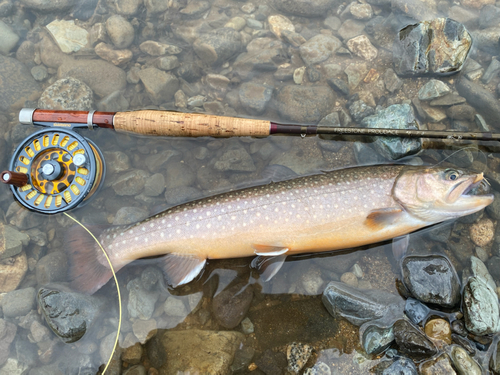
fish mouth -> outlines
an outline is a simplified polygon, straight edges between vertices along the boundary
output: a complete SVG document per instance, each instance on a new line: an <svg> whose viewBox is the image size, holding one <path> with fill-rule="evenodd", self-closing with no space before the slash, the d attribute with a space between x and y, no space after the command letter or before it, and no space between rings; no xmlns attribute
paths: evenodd
<svg viewBox="0 0 500 375"><path fill-rule="evenodd" d="M465 180L455 186L449 195L449 199L451 200L458 210L468 210L473 209L478 210L485 207L493 202L494 197L492 194L488 194L489 190L489 185L485 178L483 173L480 173Z"/></svg>

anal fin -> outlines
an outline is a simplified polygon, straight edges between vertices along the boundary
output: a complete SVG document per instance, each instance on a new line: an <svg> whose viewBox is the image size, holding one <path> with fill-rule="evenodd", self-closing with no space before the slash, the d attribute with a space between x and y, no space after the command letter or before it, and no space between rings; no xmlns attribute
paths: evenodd
<svg viewBox="0 0 500 375"><path fill-rule="evenodd" d="M251 246L255 249L255 254L259 256L278 256L286 253L289 249L286 247L281 246L263 245L255 244Z"/></svg>
<svg viewBox="0 0 500 375"><path fill-rule="evenodd" d="M393 224L400 218L403 211L400 207L390 207L388 208L384 208L371 211L366 218L364 224L373 230L380 230L387 226L389 226Z"/></svg>
<svg viewBox="0 0 500 375"><path fill-rule="evenodd" d="M168 284L175 288L180 285L187 284L200 274L206 263L206 259L202 259L194 256L171 253L166 255L162 258L163 268Z"/></svg>
<svg viewBox="0 0 500 375"><path fill-rule="evenodd" d="M285 253L277 256L258 256L251 261L251 267L255 268L260 274L263 281L267 282L278 272L285 262L286 257Z"/></svg>

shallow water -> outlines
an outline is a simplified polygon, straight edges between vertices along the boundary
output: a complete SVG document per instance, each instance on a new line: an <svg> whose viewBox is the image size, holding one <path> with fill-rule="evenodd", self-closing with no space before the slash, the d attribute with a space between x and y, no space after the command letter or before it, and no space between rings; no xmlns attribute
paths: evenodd
<svg viewBox="0 0 500 375"><path fill-rule="evenodd" d="M397 29L421 20L449 14L462 17L470 31L479 30L479 14L483 1L472 4L419 2L409 15L394 16L397 4L371 2L373 16L353 22L354 16L345 4L331 3L322 16L302 17L283 12L264 1L118 1L72 1L67 0L68 8L34 11L30 1L0 2L1 19L19 39L3 53L12 60L3 62L0 101L0 170L6 169L12 151L28 135L38 129L17 124L19 106L35 107L43 91L60 78L71 76L87 83L92 95L74 83L68 85L78 93L67 94L54 89L41 105L48 107L58 101L105 110L168 109L267 119L283 123L314 123L336 111L344 125L349 98L331 90L326 79L337 77L347 82L346 68L352 63L349 79L359 75L359 82L350 86L350 95L357 94L370 107L400 104L412 99L430 78L402 78L403 86L391 93L384 73L392 66L391 44ZM222 366L226 373L266 373L261 358L271 352L275 356L266 372L285 371L287 346L294 342L311 345L314 350L304 369L323 361L333 373L367 373L388 356L368 356L360 343L359 328L345 320L331 317L320 300L327 283L349 277L363 289L383 290L398 295L396 280L401 278L399 265L392 255L390 242L348 251L289 258L273 280L262 283L257 272L250 268L251 258L210 261L202 275L193 282L174 290L162 287L161 280L152 286L153 298L143 291L133 293L134 279L160 274L157 259L137 260L116 275L121 288L123 315L119 350L107 374L171 374L178 365L165 345L165 333L191 330L243 332L242 345L230 350L229 363ZM69 214L94 230L139 215L151 215L170 207L196 198L264 183L266 166L278 164L289 168L299 176L334 169L389 162L372 149L368 139L277 136L265 138L200 139L137 137L102 129L78 132L96 143L104 153L108 171L101 192L87 205ZM2 318L18 327L8 351L10 360L0 369L0 374L95 374L102 370L109 357L118 324L118 306L115 282L111 281L95 295L102 301L97 316L81 340L66 345L49 330L39 311ZM48 255L68 251L65 242L75 223L63 215L45 216L32 213L24 217L9 190L0 184L0 223L10 224L31 237L20 253L28 270L14 289L49 287L66 291L65 263L44 279L40 260ZM109 17L137 4L137 11L124 15L133 29L133 40L129 46L118 37L110 38L132 54L132 60L116 67L88 65L87 73L83 61L103 61L90 43L72 54L62 53L43 27L56 19L75 20L78 26L96 35ZM459 142L449 141L425 143L422 151L397 162L416 165L434 165L451 155L450 150L473 147L448 157L450 163L484 172L498 189L499 148L495 142ZM478 250L469 238L469 227L480 215L451 224L455 241L464 243L459 254L450 243L439 242L426 231L410 236L410 253L447 255L461 277L471 254L490 259L498 253L491 241ZM319 34L344 38L344 47L306 68L298 47L279 39L271 30L268 16L284 14L305 41ZM168 71L169 79L185 78L174 91L164 87L161 93L151 94L154 82L139 79L139 70L164 64L138 47L148 39L179 47L178 66ZM369 34L379 54L372 62L348 52L345 44L376 16L384 17L391 32L376 38ZM248 310L243 313L253 325L253 331L243 323L226 329L217 318L223 309L214 307L214 298L226 294L230 304L251 287ZM212 65L213 55L200 53L195 41L230 22L238 29L238 37L217 53L219 61ZM299 100L282 108L287 99L277 94L286 85L325 88L305 95L301 114L292 111ZM438 107L444 116L436 122L419 118L420 125L432 129L479 129L474 120L455 121L445 115L445 107ZM475 43L468 58L477 61L476 76L489 67L492 56L485 41L481 51ZM144 179L117 185L120 178L136 170L145 170L153 192L145 195ZM484 349L473 357L487 370L490 350ZM198 360L196 351L185 347L180 360ZM488 84L479 83L496 97L495 88L500 81L496 75ZM456 76L438 78L455 91ZM1 259L3 280L13 258ZM123 26L108 27L125 40ZM15 73L11 65L24 64L26 69ZM117 214L122 208L131 208L127 215ZM2 280L2 292L12 292ZM112 45L108 34L99 39ZM171 157L154 157L168 150ZM311 10L321 6L322 2L312 3ZM245 81L257 85L243 89ZM10 44L0 36L0 46ZM500 18L489 22L498 27ZM342 32L338 26L349 21ZM495 222L493 214L483 213ZM259 97L259 89L267 92Z"/></svg>

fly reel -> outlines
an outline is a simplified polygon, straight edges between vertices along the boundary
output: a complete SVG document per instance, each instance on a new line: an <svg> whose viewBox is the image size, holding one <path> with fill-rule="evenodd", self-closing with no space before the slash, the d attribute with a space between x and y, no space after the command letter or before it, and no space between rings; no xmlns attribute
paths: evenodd
<svg viewBox="0 0 500 375"><path fill-rule="evenodd" d="M16 199L24 206L30 210L45 214L53 214L62 212L85 205L90 199L98 191L105 176L105 166L104 159L100 151L93 142L71 130L58 128L47 128L33 134L27 138L18 146L13 155L9 166L10 170L2 172L0 176L3 182L9 184Z"/></svg>

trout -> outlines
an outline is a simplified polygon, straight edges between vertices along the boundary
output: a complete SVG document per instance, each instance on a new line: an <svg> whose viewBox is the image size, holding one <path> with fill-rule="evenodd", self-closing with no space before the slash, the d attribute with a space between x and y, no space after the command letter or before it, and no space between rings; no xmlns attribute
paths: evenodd
<svg viewBox="0 0 500 375"><path fill-rule="evenodd" d="M229 192L179 205L136 224L108 228L97 237L108 254L116 271L138 258L163 255L161 261L168 283L173 287L188 283L202 272L207 259L214 259L258 256L251 263L262 272L263 279L268 279L278 271L288 255L352 248L388 240L436 223L474 213L489 205L494 199L492 194L470 195L472 189L485 182L483 175L463 170L440 167L418 167L398 165L382 165L343 169ZM85 238L73 230L73 237L70 241L70 258L69 276L75 289L92 294L103 286L112 276L108 263L94 240Z"/></svg>

